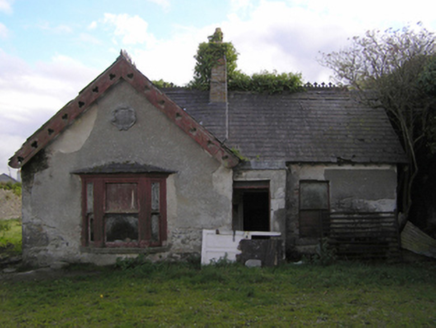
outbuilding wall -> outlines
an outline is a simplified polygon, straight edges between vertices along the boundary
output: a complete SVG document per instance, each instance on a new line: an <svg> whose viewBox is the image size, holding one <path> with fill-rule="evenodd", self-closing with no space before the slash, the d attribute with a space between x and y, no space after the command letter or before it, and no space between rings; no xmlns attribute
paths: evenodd
<svg viewBox="0 0 436 328"><path fill-rule="evenodd" d="M292 164L288 166L287 185L287 238L286 242L288 258L297 254L314 252L320 240L301 237L299 226L300 204L300 181L327 181L329 186L329 211L334 212L351 212L355 213L372 212L395 212L397 199L396 193L397 183L397 173L395 165L338 165L330 164L322 165L300 164Z"/></svg>

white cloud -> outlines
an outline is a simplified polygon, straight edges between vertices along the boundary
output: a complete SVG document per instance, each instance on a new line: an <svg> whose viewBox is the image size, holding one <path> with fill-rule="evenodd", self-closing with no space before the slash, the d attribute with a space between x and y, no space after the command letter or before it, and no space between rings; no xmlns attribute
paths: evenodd
<svg viewBox="0 0 436 328"><path fill-rule="evenodd" d="M197 29L184 26L174 26L173 30L178 31L166 40L158 40L149 44L146 48L130 47L129 51L141 71L151 79L161 79L181 85L185 84L192 79L195 62L194 56L200 42L207 42L207 36L212 34L216 27L220 26L224 33L224 41L231 41L239 53L238 68L244 72L250 74L264 70L286 72L302 73L305 81L316 82L329 82L330 71L320 66L316 59L320 51L332 51L346 43L346 38L362 31L348 19L342 24L327 15L320 18L318 14L300 6L291 7L284 2L261 2L259 6L255 7L250 3L242 0L232 2L233 8L226 21L216 23Z"/></svg>
<svg viewBox="0 0 436 328"><path fill-rule="evenodd" d="M230 7L231 13L228 15L232 15L237 13L241 18L246 17L250 10L254 9L254 6L252 1L248 0L230 0Z"/></svg>
<svg viewBox="0 0 436 328"><path fill-rule="evenodd" d="M182 26L174 26L174 32L169 40L158 40L153 46L146 49L135 49L129 52L136 63L138 68L151 80L157 80L162 79L168 82L172 82L181 86L187 83L192 79L195 62L194 56L196 53L199 43L203 42L207 42L207 36L213 34L216 28L215 24L198 29L190 28Z"/></svg>
<svg viewBox="0 0 436 328"><path fill-rule="evenodd" d="M118 45L118 39L121 38L121 42L125 45L145 44L149 46L153 45L156 41L153 35L147 32L148 27L148 23L138 16L130 16L127 14L122 14L114 15L116 14L105 13L102 22L107 25L115 27L114 34L113 42Z"/></svg>
<svg viewBox="0 0 436 328"><path fill-rule="evenodd" d="M350 34L357 30L349 21L346 27L339 24L339 22L326 16L321 17L316 13L302 7L288 5L284 2L261 2L259 6L251 10L248 18L243 19L235 13L229 17L228 21L222 23L222 27L226 41L232 41L239 54L238 67L246 73L250 74L264 70L286 72L302 73L304 79L313 82L327 82L330 72L318 64L316 59L319 51L327 51L336 47L340 42L345 41Z"/></svg>
<svg viewBox="0 0 436 328"><path fill-rule="evenodd" d="M3 159L0 163L0 174L5 173L11 173L14 178L17 176L11 172L16 172L8 167L8 159L13 156L13 155L20 147L24 141L22 137L9 134L1 133L0 131L0 159Z"/></svg>
<svg viewBox="0 0 436 328"><path fill-rule="evenodd" d="M59 55L54 56L49 63L39 63L34 67L29 66L22 60L6 53L0 49L0 121L1 126L0 133L0 173L5 172L7 161L28 137L32 134L56 112L70 100L76 97L79 91L96 77L100 73L67 56Z"/></svg>
<svg viewBox="0 0 436 328"><path fill-rule="evenodd" d="M243 71L250 74L264 69L290 72L301 72L305 80L312 82L329 82L331 74L329 70L319 65L317 60L320 52L330 52L345 47L348 43L347 39L355 35L363 34L366 30L376 28L400 27L420 20L432 22L435 29L433 13L436 8L436 3L430 3L424 0L418 0L412 3L404 1L382 1L370 0L364 3L336 0L327 1L321 0L261 1L256 6L243 0L232 0L233 11L221 25L226 41L232 41L239 53L238 67Z"/></svg>
<svg viewBox="0 0 436 328"><path fill-rule="evenodd" d="M98 27L96 26L98 25L96 21L93 21L88 27L89 30L92 30Z"/></svg>
<svg viewBox="0 0 436 328"><path fill-rule="evenodd" d="M396 3L374 5L376 0L369 0L374 6L360 5L356 10L356 4L348 1L333 0L328 2L321 0L260 1L256 2L245 0L230 0L230 10L226 19L198 29L189 27L189 21L183 26L173 26L175 33L167 40L156 39L153 34L148 33L148 23L139 16L130 16L126 14L106 14L100 22L113 31L112 42L118 52L120 47L126 48L140 68L151 79L162 79L184 85L192 78L195 62L194 58L199 42L207 42L207 36L212 34L216 27L220 26L224 33L224 41L232 41L240 55L238 62L238 68L249 74L263 70L286 72L301 72L305 81L316 82L330 82L331 71L319 65L317 59L321 52L331 52L346 46L348 38L381 24L386 27L390 26L388 21L381 19L385 16L401 20L401 13L407 12L409 7L414 7L409 2L405 5ZM417 9L411 11L417 14ZM420 4L424 0L417 0ZM398 16L393 17L392 12Z"/></svg>
<svg viewBox="0 0 436 328"><path fill-rule="evenodd" d="M3 13L11 14L12 12L12 5L14 1L15 0L0 0L0 12L5 12Z"/></svg>
<svg viewBox="0 0 436 328"><path fill-rule="evenodd" d="M415 23L422 20L427 21L434 20L434 12L436 9L436 3L431 1L425 0L405 1L407 0L386 0L382 1L378 0L367 0L364 2L356 2L344 0L332 0L328 1L320 0L298 0L291 1L290 5L299 5L306 8L311 11L326 16L330 16L341 20L347 17L360 25L365 25L367 30L379 27L385 28L392 27L393 23L403 25L407 23Z"/></svg>
<svg viewBox="0 0 436 328"><path fill-rule="evenodd" d="M168 0L148 0L151 2L156 4L160 6L165 10L169 10L170 6L170 1Z"/></svg>
<svg viewBox="0 0 436 328"><path fill-rule="evenodd" d="M49 22L48 22L45 21L38 24L38 28L49 31L56 34L68 34L73 32L73 29L69 26L62 24L58 25L53 27Z"/></svg>
<svg viewBox="0 0 436 328"><path fill-rule="evenodd" d="M99 39L89 34L85 33L81 33L78 38L80 42L87 44L101 45L103 42Z"/></svg>

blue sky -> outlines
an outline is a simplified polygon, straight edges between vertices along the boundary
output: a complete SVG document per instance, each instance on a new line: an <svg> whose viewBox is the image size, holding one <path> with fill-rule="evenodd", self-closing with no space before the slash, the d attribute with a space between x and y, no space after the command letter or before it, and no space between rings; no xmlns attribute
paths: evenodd
<svg viewBox="0 0 436 328"><path fill-rule="evenodd" d="M301 72L305 81L316 82L329 82L331 72L318 64L319 52L333 52L347 45L347 38L364 33L368 29L398 28L421 21L428 30L436 31L436 2L425 0L406 1L402 0L368 0L364 2L337 0L161 0L126 0L122 1L104 0L57 0L0 0L0 173L16 173L7 167L7 161L28 137L83 88L116 59L121 49L126 49L142 72L151 79L162 79L182 85L191 80L195 63L194 56L199 42L207 42L207 36L213 33L216 27L222 27L225 41L232 41L239 53L238 68L249 74L263 70L276 70L280 72Z"/></svg>

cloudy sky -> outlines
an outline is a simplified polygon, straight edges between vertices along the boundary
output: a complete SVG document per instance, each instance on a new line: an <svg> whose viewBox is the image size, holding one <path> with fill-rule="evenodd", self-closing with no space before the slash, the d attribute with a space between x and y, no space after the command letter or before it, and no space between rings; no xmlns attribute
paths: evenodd
<svg viewBox="0 0 436 328"><path fill-rule="evenodd" d="M398 28L421 21L428 30L436 31L436 2L428 0L368 0L364 1L334 0L128 0L121 1L107 0L0 0L0 173L16 174L7 165L8 160L28 137L100 73L115 61L121 49L126 49L142 72L152 80L162 79L183 85L192 78L195 61L193 57L199 43L207 41L207 36L213 34L216 27L221 27L224 33L224 40L232 42L239 53L238 68L248 74L265 70L276 70L280 72L301 72L305 81L316 82L329 82L331 72L318 64L319 52L332 52L347 46L347 38L362 34L369 29Z"/></svg>

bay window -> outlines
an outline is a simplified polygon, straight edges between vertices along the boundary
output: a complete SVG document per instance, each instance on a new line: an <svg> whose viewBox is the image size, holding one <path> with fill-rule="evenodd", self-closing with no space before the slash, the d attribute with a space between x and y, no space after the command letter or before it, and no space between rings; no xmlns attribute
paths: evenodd
<svg viewBox="0 0 436 328"><path fill-rule="evenodd" d="M166 174L81 174L82 184L82 210L83 214L82 231L82 246L97 247L151 247L162 246L165 242L167 237L166 208Z"/></svg>

